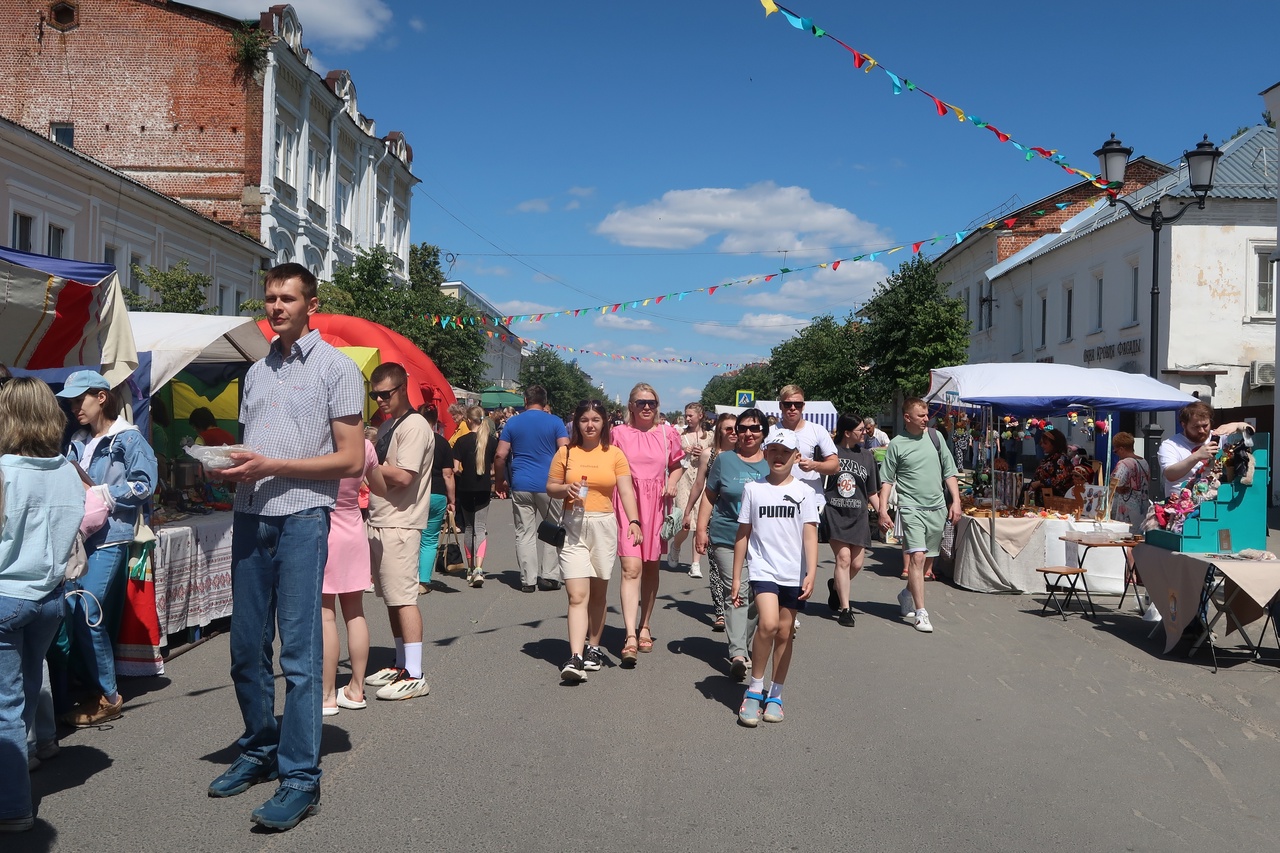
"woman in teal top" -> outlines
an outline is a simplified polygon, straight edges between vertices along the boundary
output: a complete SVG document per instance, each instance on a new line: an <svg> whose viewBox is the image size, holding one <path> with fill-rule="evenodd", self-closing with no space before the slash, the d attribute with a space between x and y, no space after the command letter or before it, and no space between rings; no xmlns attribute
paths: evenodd
<svg viewBox="0 0 1280 853"><path fill-rule="evenodd" d="M761 410L750 408L738 414L735 449L717 454L706 477L705 497L699 513L695 543L698 553L708 555L712 568L710 583L719 584L724 603L726 631L729 650L731 676L741 682L749 666L748 649L755 626L751 601L735 607L725 593L732 586L733 550L738 527L738 516L745 484L765 477L769 469L762 450L762 443L768 432L768 421Z"/></svg>

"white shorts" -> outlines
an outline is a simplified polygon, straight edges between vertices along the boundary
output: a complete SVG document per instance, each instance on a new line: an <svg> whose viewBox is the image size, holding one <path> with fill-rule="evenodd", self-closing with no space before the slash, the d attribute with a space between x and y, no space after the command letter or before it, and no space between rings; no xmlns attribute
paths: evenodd
<svg viewBox="0 0 1280 853"><path fill-rule="evenodd" d="M618 526L614 512L586 512L579 524L575 524L571 515L566 515L563 520L566 532L565 542L560 551L559 566L563 579L590 578L610 580L617 554Z"/></svg>

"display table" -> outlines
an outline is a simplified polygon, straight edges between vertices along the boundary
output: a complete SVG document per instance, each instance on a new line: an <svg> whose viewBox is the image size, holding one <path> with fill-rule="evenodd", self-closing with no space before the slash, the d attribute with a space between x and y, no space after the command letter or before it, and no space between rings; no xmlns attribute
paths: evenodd
<svg viewBox="0 0 1280 853"><path fill-rule="evenodd" d="M956 584L970 590L992 593L1039 593L1045 590L1045 578L1035 570L1046 566L1079 565L1078 547L1075 543L1061 541L1060 537L1075 533L1089 533L1099 529L1108 533L1127 534L1130 528L1127 523L1031 518L994 518L998 539L1016 543L1010 546L1017 554L1012 554L997 541L994 552L991 545L991 519L962 516L956 527L953 578ZM1088 555L1088 587L1093 594L1121 594L1124 589L1125 564L1123 549L1100 549ZM1015 546L1024 542L1020 550Z"/></svg>
<svg viewBox="0 0 1280 853"><path fill-rule="evenodd" d="M1162 618L1165 634L1165 653L1171 651L1204 607L1210 628L1225 616L1227 623L1226 635L1239 630L1245 643L1256 652L1256 647L1244 628L1267 614L1266 608L1280 592L1280 561L1263 561L1169 551L1153 545L1145 544L1134 548L1135 564L1149 596ZM1221 595L1213 594L1218 583L1222 586ZM1213 615L1206 612L1211 602L1216 611Z"/></svg>
<svg viewBox="0 0 1280 853"><path fill-rule="evenodd" d="M194 516L165 524L155 530L157 538L154 561L155 597L162 639L189 628L203 627L218 619L230 616L232 611L231 550L233 512L218 512L205 516Z"/></svg>

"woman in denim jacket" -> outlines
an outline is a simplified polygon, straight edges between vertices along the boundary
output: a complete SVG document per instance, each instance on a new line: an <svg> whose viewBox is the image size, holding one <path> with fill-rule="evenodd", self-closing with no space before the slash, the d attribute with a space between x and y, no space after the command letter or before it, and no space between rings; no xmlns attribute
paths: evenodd
<svg viewBox="0 0 1280 853"><path fill-rule="evenodd" d="M70 598L68 627L97 691L62 718L75 727L96 726L121 716L123 701L117 690L113 645L103 614L116 611L123 601L123 574L138 514L154 490L157 478L157 466L154 453L138 429L120 416L120 407L107 380L94 370L71 373L58 396L69 400L73 414L85 428L75 432L66 455L92 480L93 488L112 510L107 524L87 540L88 568L75 585L91 593L93 598L80 595Z"/></svg>
<svg viewBox="0 0 1280 853"><path fill-rule="evenodd" d="M66 420L47 385L35 378L18 378L0 383L0 456L3 485L3 514L0 541L0 833L26 831L34 825L28 766L27 728L33 720L41 688L43 660L61 621L64 572L85 507L85 490L73 466L57 452Z"/></svg>

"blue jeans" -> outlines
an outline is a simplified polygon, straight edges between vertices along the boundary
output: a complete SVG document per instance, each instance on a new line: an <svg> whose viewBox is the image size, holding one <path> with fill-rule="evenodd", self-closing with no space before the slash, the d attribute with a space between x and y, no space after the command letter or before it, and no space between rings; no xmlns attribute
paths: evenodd
<svg viewBox="0 0 1280 853"><path fill-rule="evenodd" d="M123 602L123 574L129 547L128 542L98 548L88 555L87 570L77 581L72 581L68 588L85 590L95 596L73 595L68 600L68 625L74 648L79 654L86 668L89 680L106 698L117 695L117 686L111 623L119 619L109 614L118 614Z"/></svg>
<svg viewBox="0 0 1280 853"><path fill-rule="evenodd" d="M27 768L27 728L32 724L41 687L44 657L57 631L63 612L62 586L37 601L0 596L0 819L23 817L32 814L31 788Z"/></svg>
<svg viewBox="0 0 1280 853"><path fill-rule="evenodd" d="M448 501L447 496L433 493L430 498L430 512L426 528L421 533L419 561L419 578L421 583L431 583L438 551L439 535L446 516Z"/></svg>
<svg viewBox="0 0 1280 853"><path fill-rule="evenodd" d="M328 550L329 510L315 507L288 516L272 517L236 512L233 524L232 561L233 608L230 638L231 674L246 730L237 743L245 757L261 765L278 767L281 786L312 792L318 787L321 731L323 646L321 622L321 589ZM285 681L284 714L278 723L275 716L275 684L272 658L277 622L281 641L280 665Z"/></svg>

